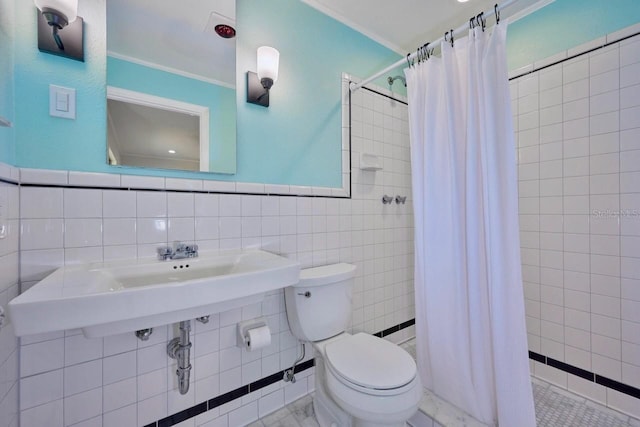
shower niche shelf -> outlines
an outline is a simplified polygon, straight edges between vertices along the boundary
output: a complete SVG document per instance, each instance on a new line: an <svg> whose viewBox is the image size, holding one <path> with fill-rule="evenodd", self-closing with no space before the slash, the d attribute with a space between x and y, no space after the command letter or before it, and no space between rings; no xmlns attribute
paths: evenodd
<svg viewBox="0 0 640 427"><path fill-rule="evenodd" d="M383 169L382 162L381 158L377 155L370 153L361 153L360 158L360 169L367 171L377 171Z"/></svg>

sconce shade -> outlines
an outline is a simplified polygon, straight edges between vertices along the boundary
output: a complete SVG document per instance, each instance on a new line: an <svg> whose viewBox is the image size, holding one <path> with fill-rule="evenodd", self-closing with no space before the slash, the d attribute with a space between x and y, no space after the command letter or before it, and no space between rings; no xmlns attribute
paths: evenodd
<svg viewBox="0 0 640 427"><path fill-rule="evenodd" d="M266 89L270 89L273 84L277 81L279 64L279 51L274 48L267 46L262 46L257 49L257 74L260 81Z"/></svg>
<svg viewBox="0 0 640 427"><path fill-rule="evenodd" d="M66 22L61 26L63 27L75 21L77 16L78 0L34 0L35 4L38 8L38 9L44 13L57 11L60 14L64 15L64 18L66 18Z"/></svg>

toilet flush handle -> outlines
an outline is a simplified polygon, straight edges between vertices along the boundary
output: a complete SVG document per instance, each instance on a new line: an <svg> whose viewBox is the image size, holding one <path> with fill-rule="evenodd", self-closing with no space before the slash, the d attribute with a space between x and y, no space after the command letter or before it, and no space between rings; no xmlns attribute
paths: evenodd
<svg viewBox="0 0 640 427"><path fill-rule="evenodd" d="M307 298L310 298L311 296L311 292L309 291L307 291L303 293L298 293L297 295L303 296Z"/></svg>

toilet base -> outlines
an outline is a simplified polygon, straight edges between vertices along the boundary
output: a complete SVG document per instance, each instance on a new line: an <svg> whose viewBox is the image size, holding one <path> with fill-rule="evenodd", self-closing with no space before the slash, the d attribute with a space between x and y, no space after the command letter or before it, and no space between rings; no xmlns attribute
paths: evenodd
<svg viewBox="0 0 640 427"><path fill-rule="evenodd" d="M407 423L403 422L396 424L386 424L372 423L362 420L355 419L340 408L337 405L330 397L325 394L324 390L320 391L317 387L316 389L313 401L315 415L320 427L408 427Z"/></svg>
<svg viewBox="0 0 640 427"><path fill-rule="evenodd" d="M315 396L314 394L313 402L314 410L316 418L320 427L354 427L353 422L353 418L348 414L338 407L336 403L328 396L323 388L316 385Z"/></svg>
<svg viewBox="0 0 640 427"><path fill-rule="evenodd" d="M338 405L332 397L327 393L326 386L326 375L324 361L321 357L316 357L315 382L315 389L313 401L314 409L317 420L320 427L407 427L406 422L392 423L375 423L355 418Z"/></svg>

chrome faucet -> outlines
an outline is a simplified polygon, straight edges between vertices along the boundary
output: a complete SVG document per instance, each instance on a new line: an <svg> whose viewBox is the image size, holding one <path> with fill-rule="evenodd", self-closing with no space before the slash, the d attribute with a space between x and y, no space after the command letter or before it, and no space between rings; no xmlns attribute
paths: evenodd
<svg viewBox="0 0 640 427"><path fill-rule="evenodd" d="M172 260L198 257L198 245L195 244L189 245L177 241L171 246L165 246L157 248L158 258L160 260Z"/></svg>

